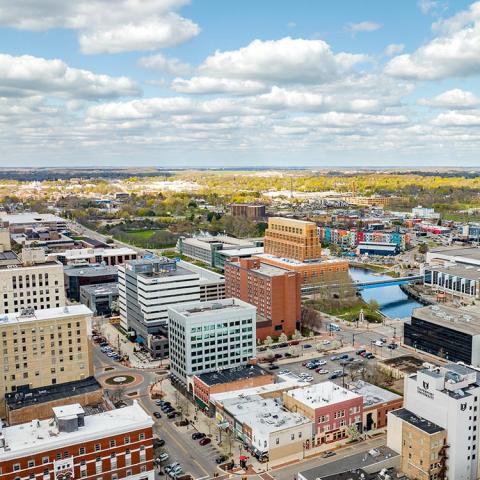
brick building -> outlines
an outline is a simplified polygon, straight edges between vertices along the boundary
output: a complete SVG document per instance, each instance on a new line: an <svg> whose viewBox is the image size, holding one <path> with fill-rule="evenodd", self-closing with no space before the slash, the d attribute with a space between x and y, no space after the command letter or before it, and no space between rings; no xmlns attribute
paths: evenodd
<svg viewBox="0 0 480 480"><path fill-rule="evenodd" d="M273 384L275 376L269 372L256 365L247 365L242 367L236 367L216 372L204 373L193 377L193 392L196 402L203 408L210 404L210 395L215 394L238 390L243 390Z"/></svg>
<svg viewBox="0 0 480 480"><path fill-rule="evenodd" d="M257 204L248 204L245 203L241 204L232 204L230 207L230 211L232 216L236 216L245 218L253 220L260 220L266 216L266 209L265 205Z"/></svg>
<svg viewBox="0 0 480 480"><path fill-rule="evenodd" d="M348 429L355 425L359 432L362 431L363 397L332 382L328 381L302 388L287 391L283 393L283 403L285 407L292 411L301 413L314 421L314 437L312 441L317 445L328 443L348 438Z"/></svg>
<svg viewBox="0 0 480 480"><path fill-rule="evenodd" d="M152 419L135 401L132 406L90 415L78 404L53 408L53 419L43 420L35 420L29 423L3 428L0 446L0 471L2 480L34 479L65 480L82 478L88 480L98 479L109 480L154 480Z"/></svg>
<svg viewBox="0 0 480 480"><path fill-rule="evenodd" d="M314 222L292 219L277 217L273 217L269 219L267 231L265 231L264 252L270 254L280 257L295 259L301 261L317 259L321 258L321 245L317 230L317 226Z"/></svg>
<svg viewBox="0 0 480 480"><path fill-rule="evenodd" d="M301 311L301 277L299 273L263 263L257 256L250 258L235 258L225 264L225 283L226 297L236 297L257 307L257 321L256 325L257 339L263 340L268 336L277 337L283 333L290 337L300 327Z"/></svg>

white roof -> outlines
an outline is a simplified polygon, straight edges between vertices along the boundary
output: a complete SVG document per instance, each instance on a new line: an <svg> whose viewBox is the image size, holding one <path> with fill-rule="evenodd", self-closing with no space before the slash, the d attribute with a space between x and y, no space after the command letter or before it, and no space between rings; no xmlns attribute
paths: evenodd
<svg viewBox="0 0 480 480"><path fill-rule="evenodd" d="M308 407L314 409L323 407L337 403L362 397L359 395L330 381L327 381L305 387L289 391L285 394L291 397L302 403Z"/></svg>
<svg viewBox="0 0 480 480"><path fill-rule="evenodd" d="M304 386L306 382L301 382L298 378L294 378L282 375L280 377L282 381L257 387L250 388L241 390L237 390L214 394L210 395L210 400L214 403L222 403L229 399L244 396L262 395L271 394L278 391L278 392L299 387Z"/></svg>
<svg viewBox="0 0 480 480"><path fill-rule="evenodd" d="M153 426L153 420L135 400L134 405L84 417L85 425L72 432L59 432L52 419L39 421L35 419L31 422L4 428L1 435L5 440L5 448L0 448L0 461L17 458L36 453L43 452L78 444L84 444L85 442L125 433L143 428L147 428Z"/></svg>
<svg viewBox="0 0 480 480"><path fill-rule="evenodd" d="M61 222L65 223L66 220L58 216L49 213L45 214L42 214L34 212L21 212L23 213L12 214L0 213L0 221L8 221L11 225L20 224L25 224L29 223L33 224L45 222Z"/></svg>
<svg viewBox="0 0 480 480"><path fill-rule="evenodd" d="M0 325L8 323L18 323L51 319L71 317L82 315L88 316L92 316L93 312L89 308L82 304L71 305L70 306L54 308L33 310L31 316L30 314L22 316L21 312L12 313L7 315L0 316Z"/></svg>
<svg viewBox="0 0 480 480"><path fill-rule="evenodd" d="M228 298L211 301L203 302L198 301L187 303L180 303L169 306L169 310L180 314L184 317L199 319L203 317L210 317L214 316L219 317L224 317L227 312L232 312L239 311L248 312L252 314L256 313L256 307L244 301L234 298Z"/></svg>
<svg viewBox="0 0 480 480"><path fill-rule="evenodd" d="M57 252L53 255L66 257L67 259L90 258L96 256L112 256L129 255L134 254L137 252L131 248L125 247L120 247L118 248L114 248L108 249L100 248L96 249L92 248L78 249L69 249L61 252Z"/></svg>
<svg viewBox="0 0 480 480"><path fill-rule="evenodd" d="M74 404L61 406L59 407L53 407L52 410L56 418L62 418L80 415L80 414L84 414L84 410L80 404L76 403Z"/></svg>

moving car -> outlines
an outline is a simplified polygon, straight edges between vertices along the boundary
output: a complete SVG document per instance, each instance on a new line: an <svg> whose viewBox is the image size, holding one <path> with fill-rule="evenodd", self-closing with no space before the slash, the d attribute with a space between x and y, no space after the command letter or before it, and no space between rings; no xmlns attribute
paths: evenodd
<svg viewBox="0 0 480 480"><path fill-rule="evenodd" d="M327 451L322 454L322 458L328 458L336 455L336 453L332 451Z"/></svg>

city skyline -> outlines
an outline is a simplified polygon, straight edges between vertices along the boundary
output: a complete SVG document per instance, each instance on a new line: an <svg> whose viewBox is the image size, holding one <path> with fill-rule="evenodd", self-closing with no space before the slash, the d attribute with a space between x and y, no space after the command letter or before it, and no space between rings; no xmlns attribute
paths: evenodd
<svg viewBox="0 0 480 480"><path fill-rule="evenodd" d="M359 2L344 0L327 5L313 1L255 2L248 0L237 4L215 0L147 0L140 2L119 0L113 12L108 0L82 0L66 4L60 0L0 2L0 102L2 106L0 144L3 166L45 166L274 167L362 167L477 166L479 149L480 89L477 84L480 73L480 1L410 0L387 5L380 1Z"/></svg>

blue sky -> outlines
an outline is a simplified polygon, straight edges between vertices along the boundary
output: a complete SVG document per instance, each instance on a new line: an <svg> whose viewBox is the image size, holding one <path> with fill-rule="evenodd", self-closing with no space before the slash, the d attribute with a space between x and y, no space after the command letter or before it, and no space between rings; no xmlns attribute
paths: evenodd
<svg viewBox="0 0 480 480"><path fill-rule="evenodd" d="M216 166L419 166L479 166L480 140L480 2L437 0L368 1L268 0L78 0L69 3L62 0L0 0L0 153L2 166L97 165Z"/></svg>

